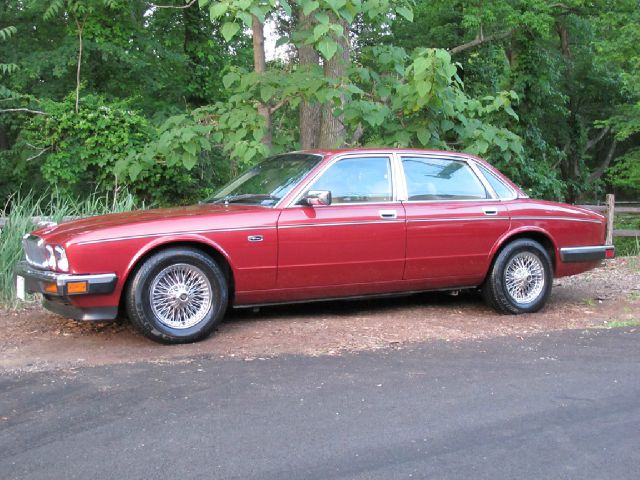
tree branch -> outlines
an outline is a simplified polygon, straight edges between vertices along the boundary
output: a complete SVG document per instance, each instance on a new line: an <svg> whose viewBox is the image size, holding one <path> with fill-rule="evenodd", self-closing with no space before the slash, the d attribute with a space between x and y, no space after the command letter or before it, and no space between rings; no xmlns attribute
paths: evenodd
<svg viewBox="0 0 640 480"><path fill-rule="evenodd" d="M588 178L588 182L592 182L600 178L604 173L609 166L611 162L617 146L617 142L618 141L614 140L611 145L603 163L593 172L592 172Z"/></svg>
<svg viewBox="0 0 640 480"><path fill-rule="evenodd" d="M185 9L190 7L196 3L196 0L192 0L191 2L182 6L164 5L162 5L150 4L150 7L155 8L166 8L181 9Z"/></svg>
<svg viewBox="0 0 640 480"><path fill-rule="evenodd" d="M288 99L284 99L282 100L272 107L270 107L270 113L274 113L275 112L287 103L288 103Z"/></svg>
<svg viewBox="0 0 640 480"><path fill-rule="evenodd" d="M589 150L593 148L595 146L609 133L610 129L610 127L606 127L594 138L588 141L585 147L585 150Z"/></svg>
<svg viewBox="0 0 640 480"><path fill-rule="evenodd" d="M28 109L29 108L12 108L10 109L2 109L1 108L0 113L17 112L22 112L35 114L44 115L48 115L46 112Z"/></svg>
<svg viewBox="0 0 640 480"><path fill-rule="evenodd" d="M450 49L449 54L454 55L461 52L481 45L495 41L498 41L511 36L513 34L513 30L508 30L510 31L503 32L485 37L482 35L471 41L461 45L455 47Z"/></svg>
<svg viewBox="0 0 640 480"><path fill-rule="evenodd" d="M52 148L53 147L47 147L43 149L38 153L37 154L26 159L25 161L28 162L37 158L44 154L44 153Z"/></svg>

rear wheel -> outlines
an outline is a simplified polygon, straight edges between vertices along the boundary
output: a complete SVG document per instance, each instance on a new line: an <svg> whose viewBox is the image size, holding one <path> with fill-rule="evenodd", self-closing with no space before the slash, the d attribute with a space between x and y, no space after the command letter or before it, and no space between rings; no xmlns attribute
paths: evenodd
<svg viewBox="0 0 640 480"><path fill-rule="evenodd" d="M208 336L222 319L226 310L228 299L228 289L225 277L219 266L208 256L197 249L185 248L171 248L158 252L147 259L135 273L129 285L126 295L127 312L134 326L149 339L164 343L187 343L200 340Z"/></svg>
<svg viewBox="0 0 640 480"><path fill-rule="evenodd" d="M486 302L499 312L514 314L536 312L544 306L551 292L553 276L552 264L548 253L538 242L527 239L519 239L508 244L497 256L483 287L482 292Z"/></svg>

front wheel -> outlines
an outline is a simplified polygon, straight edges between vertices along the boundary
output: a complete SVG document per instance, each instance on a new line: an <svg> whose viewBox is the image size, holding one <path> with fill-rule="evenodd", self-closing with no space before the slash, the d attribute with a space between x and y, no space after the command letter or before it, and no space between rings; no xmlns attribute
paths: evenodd
<svg viewBox="0 0 640 480"><path fill-rule="evenodd" d="M486 302L500 313L515 314L536 312L544 306L551 292L553 277L552 264L548 253L538 242L526 239L519 239L510 243L498 254L482 289L483 296Z"/></svg>
<svg viewBox="0 0 640 480"><path fill-rule="evenodd" d="M186 343L198 341L208 336L222 319L226 310L228 299L228 290L226 278L218 265L207 255L197 249L185 248L171 248L158 252L147 259L135 273L128 287L126 298L127 311L132 324L142 333L150 339L163 343Z"/></svg>

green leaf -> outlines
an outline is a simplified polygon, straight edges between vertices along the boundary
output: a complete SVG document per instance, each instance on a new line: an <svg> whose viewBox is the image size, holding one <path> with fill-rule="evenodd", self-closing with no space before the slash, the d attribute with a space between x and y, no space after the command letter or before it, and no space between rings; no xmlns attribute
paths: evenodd
<svg viewBox="0 0 640 480"><path fill-rule="evenodd" d="M330 22L329 16L326 12L322 11L319 11L314 15L319 24L325 25L329 25L329 20Z"/></svg>
<svg viewBox="0 0 640 480"><path fill-rule="evenodd" d="M227 42L231 40L237 33L240 29L240 27L237 23L229 22L225 22L221 28L221 32L224 38Z"/></svg>
<svg viewBox="0 0 640 480"><path fill-rule="evenodd" d="M252 28L252 26L253 18L251 14L245 11L239 11L236 13L236 17L240 19L248 29Z"/></svg>
<svg viewBox="0 0 640 480"><path fill-rule="evenodd" d="M416 82L416 90L419 96L422 97L426 97L429 93L431 90L432 86L431 82L430 82L426 80L422 81Z"/></svg>
<svg viewBox="0 0 640 480"><path fill-rule="evenodd" d="M268 85L263 85L260 90L260 93L262 101L266 103L267 102L272 98L276 90L274 86Z"/></svg>
<svg viewBox="0 0 640 480"><path fill-rule="evenodd" d="M248 10L259 19L260 23L264 24L265 20L266 12L260 7L256 5L254 5Z"/></svg>
<svg viewBox="0 0 640 480"><path fill-rule="evenodd" d="M193 143L185 143L181 146L183 146L183 149L191 155L196 155L197 151L197 146Z"/></svg>
<svg viewBox="0 0 640 480"><path fill-rule="evenodd" d="M188 170L191 170L197 163L197 156L188 154L184 154L183 156L182 154L182 163L184 167Z"/></svg>
<svg viewBox="0 0 640 480"><path fill-rule="evenodd" d="M338 49L338 44L333 40L329 38L325 37L318 43L317 47L318 51L322 54L325 59L330 60L336 53Z"/></svg>
<svg viewBox="0 0 640 480"><path fill-rule="evenodd" d="M135 181L140 173L141 173L143 169L143 165L140 163L135 163L129 166L129 177L130 177L132 181Z"/></svg>
<svg viewBox="0 0 640 480"><path fill-rule="evenodd" d="M315 26L313 33L314 41L317 41L327 33L329 29L329 25L319 24Z"/></svg>
<svg viewBox="0 0 640 480"><path fill-rule="evenodd" d="M229 89L234 83L240 79L240 75L239 75L235 72L230 72L223 76L223 84L226 89Z"/></svg>
<svg viewBox="0 0 640 480"><path fill-rule="evenodd" d="M431 63L430 60L424 57L418 57L414 62L414 72L415 76L419 76L424 72L425 72L428 67Z"/></svg>
<svg viewBox="0 0 640 480"><path fill-rule="evenodd" d="M229 5L227 2L215 2L211 4L209 10L210 18L213 20L223 16L227 12Z"/></svg>
<svg viewBox="0 0 640 480"><path fill-rule="evenodd" d="M309 16L312 12L319 8L319 4L317 1L313 0L311 1L305 2L303 5L303 12L305 16Z"/></svg>
<svg viewBox="0 0 640 480"><path fill-rule="evenodd" d="M414 16L413 11L409 8L405 6L400 6L396 8L396 12L410 22L413 22Z"/></svg>
<svg viewBox="0 0 640 480"><path fill-rule="evenodd" d="M476 151L480 154L484 154L487 152L489 145L486 141L482 140L478 140L475 145L476 149Z"/></svg>
<svg viewBox="0 0 640 480"><path fill-rule="evenodd" d="M279 0L279 3L285 12L288 16L291 16L292 14L291 6L289 4L286 0Z"/></svg>
<svg viewBox="0 0 640 480"><path fill-rule="evenodd" d="M334 12L338 13L341 8L346 5L346 0L325 0L326 3Z"/></svg>
<svg viewBox="0 0 640 480"><path fill-rule="evenodd" d="M423 146L427 146L429 143L431 138L431 134L429 130L425 128L422 128L417 131L417 137L420 142Z"/></svg>
<svg viewBox="0 0 640 480"><path fill-rule="evenodd" d="M504 151L508 149L508 142L504 139L500 137L495 137L494 142L501 150L502 151Z"/></svg>

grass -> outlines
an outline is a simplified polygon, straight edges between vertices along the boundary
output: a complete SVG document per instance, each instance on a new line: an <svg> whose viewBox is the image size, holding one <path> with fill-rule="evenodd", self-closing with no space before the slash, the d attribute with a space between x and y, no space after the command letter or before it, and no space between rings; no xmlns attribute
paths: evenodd
<svg viewBox="0 0 640 480"><path fill-rule="evenodd" d="M630 319L630 320L606 322L603 326L597 328L613 329L614 328L636 327L640 326L640 319Z"/></svg>
<svg viewBox="0 0 640 480"><path fill-rule="evenodd" d="M619 237L614 239L614 244L616 247L616 256L640 256L640 237ZM617 215L614 228L619 229L640 229L640 216L621 215Z"/></svg>
<svg viewBox="0 0 640 480"><path fill-rule="evenodd" d="M592 298L586 298L582 300L585 305L592 306L595 304L595 300Z"/></svg>
<svg viewBox="0 0 640 480"><path fill-rule="evenodd" d="M17 263L23 258L22 243L22 237L27 233L38 227L32 223L32 217L49 217L52 221L59 222L66 217L81 217L133 210L137 205L134 197L127 193L117 196L93 194L86 199L78 201L65 197L57 192L50 193L37 196L33 191L23 196L18 193L9 200L0 214L8 220L5 225L0 231L0 306L7 308L14 308L20 304L15 295L15 282L14 273Z"/></svg>

